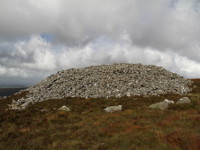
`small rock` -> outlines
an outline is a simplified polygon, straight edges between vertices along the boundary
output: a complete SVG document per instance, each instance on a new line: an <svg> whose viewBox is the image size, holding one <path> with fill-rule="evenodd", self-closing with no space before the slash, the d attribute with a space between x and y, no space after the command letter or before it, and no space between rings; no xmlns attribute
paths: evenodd
<svg viewBox="0 0 200 150"><path fill-rule="evenodd" d="M127 92L126 95L128 97L132 96L131 95L130 92Z"/></svg>
<svg viewBox="0 0 200 150"><path fill-rule="evenodd" d="M149 108L155 109L159 109L164 110L168 109L169 105L170 104L174 104L174 102L166 99L167 100L165 100L162 102L156 103L149 106Z"/></svg>
<svg viewBox="0 0 200 150"><path fill-rule="evenodd" d="M40 112L48 112L50 110L43 108L45 109L41 109Z"/></svg>
<svg viewBox="0 0 200 150"><path fill-rule="evenodd" d="M64 111L71 111L70 108L69 108L64 105L64 106L61 107L57 110Z"/></svg>
<svg viewBox="0 0 200 150"><path fill-rule="evenodd" d="M121 94L117 94L116 96L117 98L121 98Z"/></svg>
<svg viewBox="0 0 200 150"><path fill-rule="evenodd" d="M173 101L166 99L163 101L166 102L169 104L174 104L174 101Z"/></svg>
<svg viewBox="0 0 200 150"><path fill-rule="evenodd" d="M122 105L117 105L119 106L110 106L105 108L104 111L108 113L110 113L118 111L122 111Z"/></svg>
<svg viewBox="0 0 200 150"><path fill-rule="evenodd" d="M179 100L178 101L176 104L187 104L191 103L191 101L188 97L184 97Z"/></svg>

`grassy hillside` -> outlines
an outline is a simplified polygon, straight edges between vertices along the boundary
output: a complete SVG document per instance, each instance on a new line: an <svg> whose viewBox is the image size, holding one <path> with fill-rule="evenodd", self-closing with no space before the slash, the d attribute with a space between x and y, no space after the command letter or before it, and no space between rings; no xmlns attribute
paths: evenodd
<svg viewBox="0 0 200 150"><path fill-rule="evenodd" d="M50 100L32 105L25 110L21 111L5 110L7 108L7 104L11 103L12 99L17 99L26 95L26 92L4 99L0 100L0 150L60 150L80 150L84 149L105 150L157 150L200 150L200 79L194 79L193 87L193 91L187 95L193 102L189 104L171 106L167 111L149 109L148 107L150 104L168 99L176 101L184 96L170 94L159 96L143 97L135 96L137 97L112 98L108 99L100 98L96 99L92 98L88 99L78 98L69 98L58 100ZM102 110L107 106L114 105L119 105L119 104L123 105L123 111L114 113L106 113ZM56 110L63 105L65 105L71 109L71 112L64 112ZM47 112L41 112L40 110L44 108L50 110Z"/></svg>

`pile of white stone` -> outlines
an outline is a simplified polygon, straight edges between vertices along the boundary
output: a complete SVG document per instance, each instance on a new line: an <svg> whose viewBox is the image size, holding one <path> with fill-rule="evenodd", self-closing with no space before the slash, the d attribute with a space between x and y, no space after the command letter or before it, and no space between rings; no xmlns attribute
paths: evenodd
<svg viewBox="0 0 200 150"><path fill-rule="evenodd" d="M11 106L12 109L22 109L31 103L39 102L51 99L60 99L68 97L82 97L86 98L90 97L94 98L103 97L109 98L110 97L117 97L141 95L157 95L161 94L170 93L184 94L190 91L189 87L190 81L174 73L168 71L161 67L154 66L150 65L134 64L112 64L114 65L109 65L93 66L85 68L74 69L74 68L66 70L60 71L56 74L50 76L38 84L28 89L27 89L29 93L26 98L23 98L13 102Z"/></svg>

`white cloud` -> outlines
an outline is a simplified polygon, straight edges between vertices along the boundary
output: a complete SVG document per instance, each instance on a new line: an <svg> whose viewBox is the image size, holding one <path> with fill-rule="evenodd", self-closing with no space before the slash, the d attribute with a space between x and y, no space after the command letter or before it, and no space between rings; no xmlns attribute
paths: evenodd
<svg viewBox="0 0 200 150"><path fill-rule="evenodd" d="M0 2L0 75L2 78L9 77L21 77L29 79L35 78L37 81L58 70L74 67L81 67L102 64L111 64L117 62L139 63L160 65L170 70L181 74L187 77L199 77L200 73L199 69L200 59L200 2L196 0L153 0L149 1L145 0L87 0L85 1L79 0L2 0ZM42 35L49 35L51 39Z"/></svg>
<svg viewBox="0 0 200 150"><path fill-rule="evenodd" d="M56 67L54 55L53 53L54 53L51 49L51 44L46 42L46 41L39 36L35 35L31 37L32 38L28 41L23 41L17 42L14 46L15 50L10 54L15 58L11 60L10 59L10 63L13 63L15 60L17 64L18 62L18 66L29 69L42 70L46 70L46 71L55 69ZM20 58L21 60L18 59Z"/></svg>
<svg viewBox="0 0 200 150"><path fill-rule="evenodd" d="M171 51L167 51L163 52L156 49L150 47L142 48L131 44L130 36L125 32L121 37L121 41L107 41L103 38L100 40L96 40L82 47L81 46L69 47L64 46L59 47L59 51L55 51L53 45L41 37L37 35L32 36L29 40L21 41L17 42L13 45L14 49L8 53L4 54L4 59L1 59L0 63L2 64L0 67L0 76L5 77L25 78L33 80L32 82L37 81L46 77L46 76L56 72L57 71L62 69L66 69L74 67L84 67L92 65L104 64L121 63L136 63L151 64L161 66L169 70L177 73L182 75L186 77L196 77L200 76L200 63L194 61L186 57L182 56L177 53Z"/></svg>

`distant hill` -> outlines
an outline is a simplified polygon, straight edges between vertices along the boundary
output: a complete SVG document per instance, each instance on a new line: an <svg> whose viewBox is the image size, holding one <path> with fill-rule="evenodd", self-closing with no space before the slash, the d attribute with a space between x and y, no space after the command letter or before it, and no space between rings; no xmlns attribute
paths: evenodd
<svg viewBox="0 0 200 150"><path fill-rule="evenodd" d="M5 84L1 85L0 83L0 88L20 88L29 87L26 85L19 84L7 85Z"/></svg>
<svg viewBox="0 0 200 150"><path fill-rule="evenodd" d="M0 88L0 97L9 96L20 91L21 90L23 90L27 88L28 87L17 87L7 88L3 87L5 88Z"/></svg>

